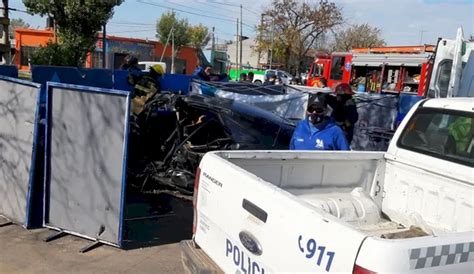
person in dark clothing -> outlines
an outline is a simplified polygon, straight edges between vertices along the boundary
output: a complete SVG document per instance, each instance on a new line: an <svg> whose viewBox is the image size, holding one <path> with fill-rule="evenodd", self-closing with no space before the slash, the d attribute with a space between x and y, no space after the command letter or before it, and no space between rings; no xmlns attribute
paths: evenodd
<svg viewBox="0 0 474 274"><path fill-rule="evenodd" d="M124 70L128 70L130 72L141 72L141 70L138 65L138 58L132 55L129 55L125 57L124 62L121 66L120 69Z"/></svg>
<svg viewBox="0 0 474 274"><path fill-rule="evenodd" d="M275 85L276 79L277 79L276 75L270 75L266 81L265 81L264 85Z"/></svg>
<svg viewBox="0 0 474 274"><path fill-rule="evenodd" d="M161 88L160 84L158 80L164 73L163 67L158 64L151 66L149 72L144 74L139 78L134 79L134 84L132 104L132 113L137 116L143 111L146 102L156 94L161 92Z"/></svg>
<svg viewBox="0 0 474 274"><path fill-rule="evenodd" d="M198 71L197 77L201 80L206 81L210 81L211 79L212 67L210 66L206 66L204 69L199 72Z"/></svg>
<svg viewBox="0 0 474 274"><path fill-rule="evenodd" d="M335 91L336 96L327 95L327 101L329 105L333 110L331 117L335 120L336 124L340 126L343 130L345 132L348 143L350 144L353 138L355 124L358 120L358 114L356 105L353 99L353 92L351 88L348 84L343 83L336 86Z"/></svg>
<svg viewBox="0 0 474 274"><path fill-rule="evenodd" d="M247 74L243 73L242 74L241 72L239 81L242 82L246 82L247 80Z"/></svg>
<svg viewBox="0 0 474 274"><path fill-rule="evenodd" d="M335 124L334 120L330 117L326 116L327 110L326 103L318 100L309 105L307 112L307 118L299 122L293 134L290 144L290 150L350 150L350 148L344 133L340 127Z"/></svg>
<svg viewBox="0 0 474 274"><path fill-rule="evenodd" d="M253 83L254 78L254 74L251 70L249 73L248 71L247 77L247 81L251 83Z"/></svg>
<svg viewBox="0 0 474 274"><path fill-rule="evenodd" d="M192 75L194 79L198 79L204 81L221 81L227 79L227 74L218 75L212 73L212 67L208 65L208 66L203 67L199 67L194 71Z"/></svg>

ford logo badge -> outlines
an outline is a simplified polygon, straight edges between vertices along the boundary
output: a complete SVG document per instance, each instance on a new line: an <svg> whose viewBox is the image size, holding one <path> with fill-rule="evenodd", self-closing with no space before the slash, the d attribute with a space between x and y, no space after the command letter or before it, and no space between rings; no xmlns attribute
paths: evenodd
<svg viewBox="0 0 474 274"><path fill-rule="evenodd" d="M251 234L249 232L243 231L239 233L239 237L242 244L248 251L255 255L260 256L262 253L262 248L260 244L256 238Z"/></svg>

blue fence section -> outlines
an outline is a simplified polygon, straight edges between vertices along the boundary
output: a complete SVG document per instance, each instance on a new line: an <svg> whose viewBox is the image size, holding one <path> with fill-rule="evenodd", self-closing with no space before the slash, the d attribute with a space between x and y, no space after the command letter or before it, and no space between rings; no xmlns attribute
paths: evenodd
<svg viewBox="0 0 474 274"><path fill-rule="evenodd" d="M18 70L16 66L12 65L0 65L0 75L14 78L18 78Z"/></svg>
<svg viewBox="0 0 474 274"><path fill-rule="evenodd" d="M127 79L129 72L126 70L116 70L114 71L113 72L113 89L128 91L132 91L133 87L133 86L128 83Z"/></svg>
<svg viewBox="0 0 474 274"><path fill-rule="evenodd" d="M2 150L0 157L0 206L0 213L13 221L27 228L37 228L42 226L43 206L43 160L44 152L43 141L39 134L41 127L39 114L40 106L40 85L16 78L0 76L1 94L0 99L0 110L3 114L0 120L0 146Z"/></svg>
<svg viewBox="0 0 474 274"><path fill-rule="evenodd" d="M32 71L32 80L36 83L42 84L44 89L46 82L52 82L70 84L120 90L130 91L134 88L127 81L128 71L124 70L94 69L87 69L71 67L37 66L33 66ZM188 94L190 82L193 76L178 74L166 74L159 80L162 90L167 91L184 94ZM0 74L3 72L0 68Z"/></svg>
<svg viewBox="0 0 474 274"><path fill-rule="evenodd" d="M175 74L165 74L160 81L162 90L167 91L184 94L188 94L189 90L190 83L192 78L193 77L189 75Z"/></svg>
<svg viewBox="0 0 474 274"><path fill-rule="evenodd" d="M116 246L121 247L122 243L123 218L125 193L129 129L128 122L130 115L130 92L124 91L58 83L47 83L46 151L45 209L44 222L47 227L58 229ZM104 231L97 234L99 227ZM70 153L57 153L65 150ZM100 165L100 172L96 171ZM86 143L88 148L83 148Z"/></svg>
<svg viewBox="0 0 474 274"><path fill-rule="evenodd" d="M189 90L190 83L193 76L188 75L176 74L165 74L158 80L161 85L161 89L164 91L183 94L188 94ZM113 73L114 78L113 81L114 85L113 87L114 89L130 91L134 88L127 81L128 71L124 70L115 70Z"/></svg>
<svg viewBox="0 0 474 274"><path fill-rule="evenodd" d="M87 69L71 67L40 66L32 66L32 81L44 85L49 81L51 82L72 84L103 88L113 88L113 84L112 71L107 69Z"/></svg>

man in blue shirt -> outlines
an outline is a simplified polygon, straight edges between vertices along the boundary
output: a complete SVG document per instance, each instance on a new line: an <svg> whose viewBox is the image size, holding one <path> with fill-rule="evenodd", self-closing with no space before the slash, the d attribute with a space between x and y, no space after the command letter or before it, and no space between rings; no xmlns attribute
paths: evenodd
<svg viewBox="0 0 474 274"><path fill-rule="evenodd" d="M316 101L309 106L307 112L308 116L297 125L290 142L290 150L350 150L349 146L344 133L340 127L336 125L333 119L327 116L326 117L327 108L325 103L320 101Z"/></svg>

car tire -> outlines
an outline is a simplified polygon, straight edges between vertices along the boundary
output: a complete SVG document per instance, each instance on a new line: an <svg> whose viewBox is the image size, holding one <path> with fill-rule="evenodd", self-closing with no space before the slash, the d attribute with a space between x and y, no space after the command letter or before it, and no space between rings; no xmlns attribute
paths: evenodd
<svg viewBox="0 0 474 274"><path fill-rule="evenodd" d="M256 80L252 83L259 85L263 84L262 83L262 81L260 80Z"/></svg>

